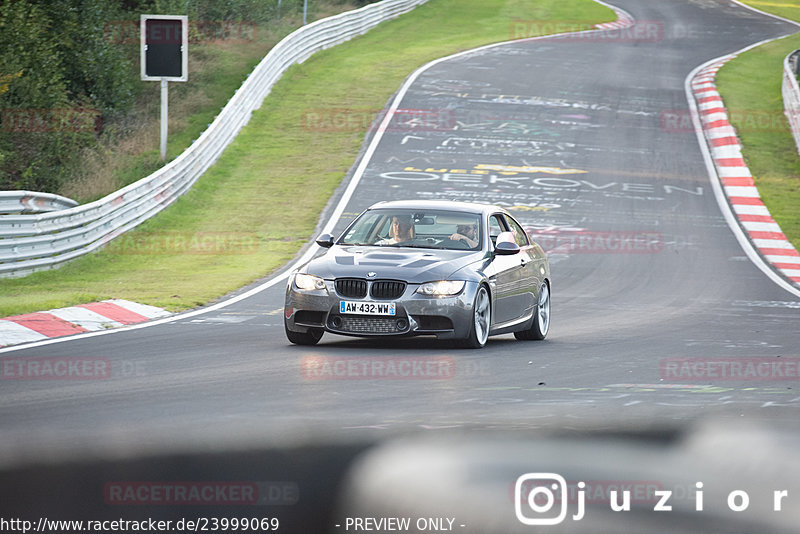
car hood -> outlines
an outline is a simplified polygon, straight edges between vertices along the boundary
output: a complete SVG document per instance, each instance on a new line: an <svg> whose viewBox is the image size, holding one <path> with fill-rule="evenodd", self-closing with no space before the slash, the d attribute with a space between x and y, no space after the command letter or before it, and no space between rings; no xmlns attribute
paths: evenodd
<svg viewBox="0 0 800 534"><path fill-rule="evenodd" d="M396 279L414 283L421 283L438 280L447 279L456 271L483 258L485 252L477 251L422 249L408 249L389 247L351 246L333 246L325 255L317 258L306 264L302 271L329 279L346 277L367 278L368 273L375 273L374 279Z"/></svg>

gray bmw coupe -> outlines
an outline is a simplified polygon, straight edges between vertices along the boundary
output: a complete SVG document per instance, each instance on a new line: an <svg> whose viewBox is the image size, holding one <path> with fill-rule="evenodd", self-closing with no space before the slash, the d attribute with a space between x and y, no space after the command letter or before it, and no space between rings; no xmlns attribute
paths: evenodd
<svg viewBox="0 0 800 534"><path fill-rule="evenodd" d="M520 340L542 340L548 332L550 319L550 271L547 257L540 246L532 241L517 221L506 211L496 206L444 201L395 201L375 204L359 215L336 240L330 233L319 236L317 244L330 250L302 266L290 276L286 290L284 319L287 338L294 344L311 345L318 343L325 331L348 336L401 336L428 335L459 340L461 346L482 348L490 335L513 333Z"/></svg>

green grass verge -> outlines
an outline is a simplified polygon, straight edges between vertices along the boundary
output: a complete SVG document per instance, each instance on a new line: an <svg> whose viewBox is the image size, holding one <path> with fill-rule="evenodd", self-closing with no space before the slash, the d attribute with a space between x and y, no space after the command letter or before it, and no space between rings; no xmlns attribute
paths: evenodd
<svg viewBox="0 0 800 534"><path fill-rule="evenodd" d="M787 18L791 20L800 21L800 4L798 4L797 0L743 0L744 3L762 11L775 14Z"/></svg>
<svg viewBox="0 0 800 534"><path fill-rule="evenodd" d="M796 248L800 249L800 157L784 113L781 86L784 59L791 51L800 48L800 35L795 35L757 47L743 54L726 64L718 73L717 85L742 144L744 157L766 206L787 237ZM770 0L766 1L749 1L745 3L762 10L800 21L800 7L795 0Z"/></svg>
<svg viewBox="0 0 800 534"><path fill-rule="evenodd" d="M168 209L105 249L52 271L36 273L22 279L0 279L0 317L109 298L125 298L177 311L204 304L267 274L288 262L311 236L323 208L355 160L364 139L366 125L357 131L328 131L308 125L307 114L316 110L357 109L377 113L410 73L432 59L489 43L508 40L515 20L607 22L616 19L612 11L590 0L433 0L410 13L389 22L359 38L316 55L287 72L248 124L216 163L191 190Z"/></svg>

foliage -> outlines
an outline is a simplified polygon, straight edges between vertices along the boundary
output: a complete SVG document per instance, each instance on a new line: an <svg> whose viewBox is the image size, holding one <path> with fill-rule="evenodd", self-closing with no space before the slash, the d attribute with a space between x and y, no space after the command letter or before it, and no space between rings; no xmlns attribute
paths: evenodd
<svg viewBox="0 0 800 534"><path fill-rule="evenodd" d="M83 147L94 142L103 116L126 111L133 101L135 82L132 63L126 56L126 51L103 37L106 23L120 16L119 7L104 0L14 0L4 2L0 8L0 47L4 52L0 59L0 87L6 90L0 92L0 153L4 154L0 162L0 189L30 189L54 192L65 178L67 167Z"/></svg>

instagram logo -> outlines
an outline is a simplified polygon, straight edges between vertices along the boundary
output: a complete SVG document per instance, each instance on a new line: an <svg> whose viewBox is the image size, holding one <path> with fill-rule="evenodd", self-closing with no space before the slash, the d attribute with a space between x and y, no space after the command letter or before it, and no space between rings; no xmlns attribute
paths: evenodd
<svg viewBox="0 0 800 534"><path fill-rule="evenodd" d="M567 514L567 482L561 475L553 473L525 473L516 480L514 491L515 513L520 522L527 525L555 525L563 522ZM583 501L578 501L579 509L576 519L583 518ZM528 510L523 510L523 505L527 505Z"/></svg>

